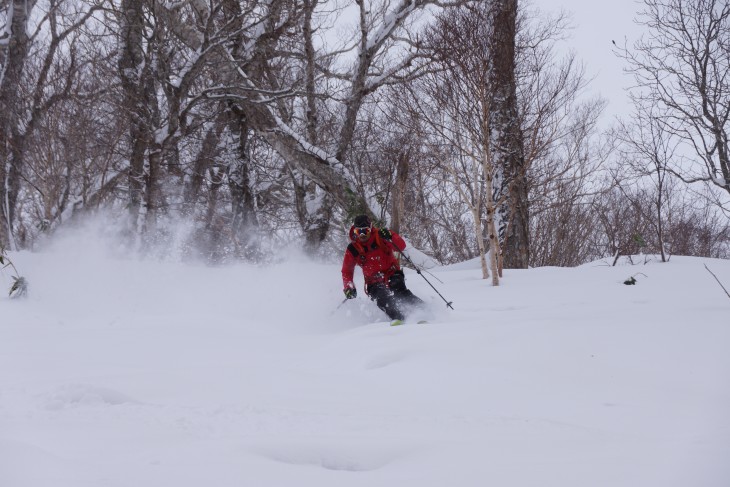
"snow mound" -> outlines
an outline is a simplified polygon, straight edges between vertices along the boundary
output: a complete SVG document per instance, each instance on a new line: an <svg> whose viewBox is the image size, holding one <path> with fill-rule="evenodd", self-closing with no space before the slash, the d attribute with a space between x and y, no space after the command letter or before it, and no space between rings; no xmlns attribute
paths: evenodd
<svg viewBox="0 0 730 487"><path fill-rule="evenodd" d="M90 385L76 384L70 384L58 388L53 392L48 394L45 400L45 407L50 410L59 410L71 407L88 406L117 406L127 404L139 404L137 401L124 394L114 390Z"/></svg>
<svg viewBox="0 0 730 487"><path fill-rule="evenodd" d="M299 441L264 445L252 448L252 452L274 461L291 465L309 465L319 467L326 470L352 472L367 472L381 469L396 461L406 455L408 450L404 447L397 448L392 445L385 445L381 442L375 441L352 440L344 443L340 440L313 439L307 442Z"/></svg>

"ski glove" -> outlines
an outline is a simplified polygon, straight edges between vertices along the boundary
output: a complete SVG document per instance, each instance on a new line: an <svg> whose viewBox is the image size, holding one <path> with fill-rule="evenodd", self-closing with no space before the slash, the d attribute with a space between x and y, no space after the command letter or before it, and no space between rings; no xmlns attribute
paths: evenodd
<svg viewBox="0 0 730 487"><path fill-rule="evenodd" d="M350 288L348 287L343 290L345 295L347 299L353 299L357 297L357 290L354 288Z"/></svg>
<svg viewBox="0 0 730 487"><path fill-rule="evenodd" d="M392 237L392 233L389 229L385 228L381 228L379 231L381 237L385 239L386 240L390 241Z"/></svg>

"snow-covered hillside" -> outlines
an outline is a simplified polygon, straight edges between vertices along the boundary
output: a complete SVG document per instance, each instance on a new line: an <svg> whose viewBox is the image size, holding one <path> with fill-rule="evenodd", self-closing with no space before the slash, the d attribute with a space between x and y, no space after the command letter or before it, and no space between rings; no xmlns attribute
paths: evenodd
<svg viewBox="0 0 730 487"><path fill-rule="evenodd" d="M730 262L674 256L669 263L611 267L600 261L572 269L550 268L506 272L500 288L480 279L478 262L434 269L426 276L456 307L451 312L420 276L407 272L408 285L431 304L429 323L389 327L385 315L363 297L360 275L356 275L361 297L334 310L342 300L339 266L311 263L293 255L286 263L264 268L242 265L223 268L143 261L116 256L73 239L44 252L13 254L14 262L32 285L27 300L0 299L0 487L288 487L447 487L649 487L728 487L730 480L730 300L704 266L730 285ZM11 282L7 268L0 276L3 291ZM622 283L631 275L639 281L633 287Z"/></svg>

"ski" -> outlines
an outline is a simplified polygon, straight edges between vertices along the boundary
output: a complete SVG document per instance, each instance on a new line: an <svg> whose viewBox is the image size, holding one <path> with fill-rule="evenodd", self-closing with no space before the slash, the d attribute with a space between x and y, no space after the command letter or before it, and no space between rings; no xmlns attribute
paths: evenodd
<svg viewBox="0 0 730 487"><path fill-rule="evenodd" d="M396 319L396 320L391 321L390 326L399 326L407 323L405 321ZM425 320L420 320L415 323L417 324L426 324L429 322Z"/></svg>

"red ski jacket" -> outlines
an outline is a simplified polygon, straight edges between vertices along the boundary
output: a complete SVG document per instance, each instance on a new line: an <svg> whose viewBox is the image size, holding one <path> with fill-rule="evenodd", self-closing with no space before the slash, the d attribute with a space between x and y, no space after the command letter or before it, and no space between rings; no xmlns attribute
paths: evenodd
<svg viewBox="0 0 730 487"><path fill-rule="evenodd" d="M381 238L378 228L373 227L370 238L362 244L355 235L353 225L349 232L351 242L346 249L343 261L342 270L343 284L345 288L354 287L353 278L355 266L359 265L362 269L366 286L372 284L381 282L388 286L388 280L396 271L400 270L400 265L393 252L405 250L406 244L402 237L395 232L391 232L391 241Z"/></svg>

